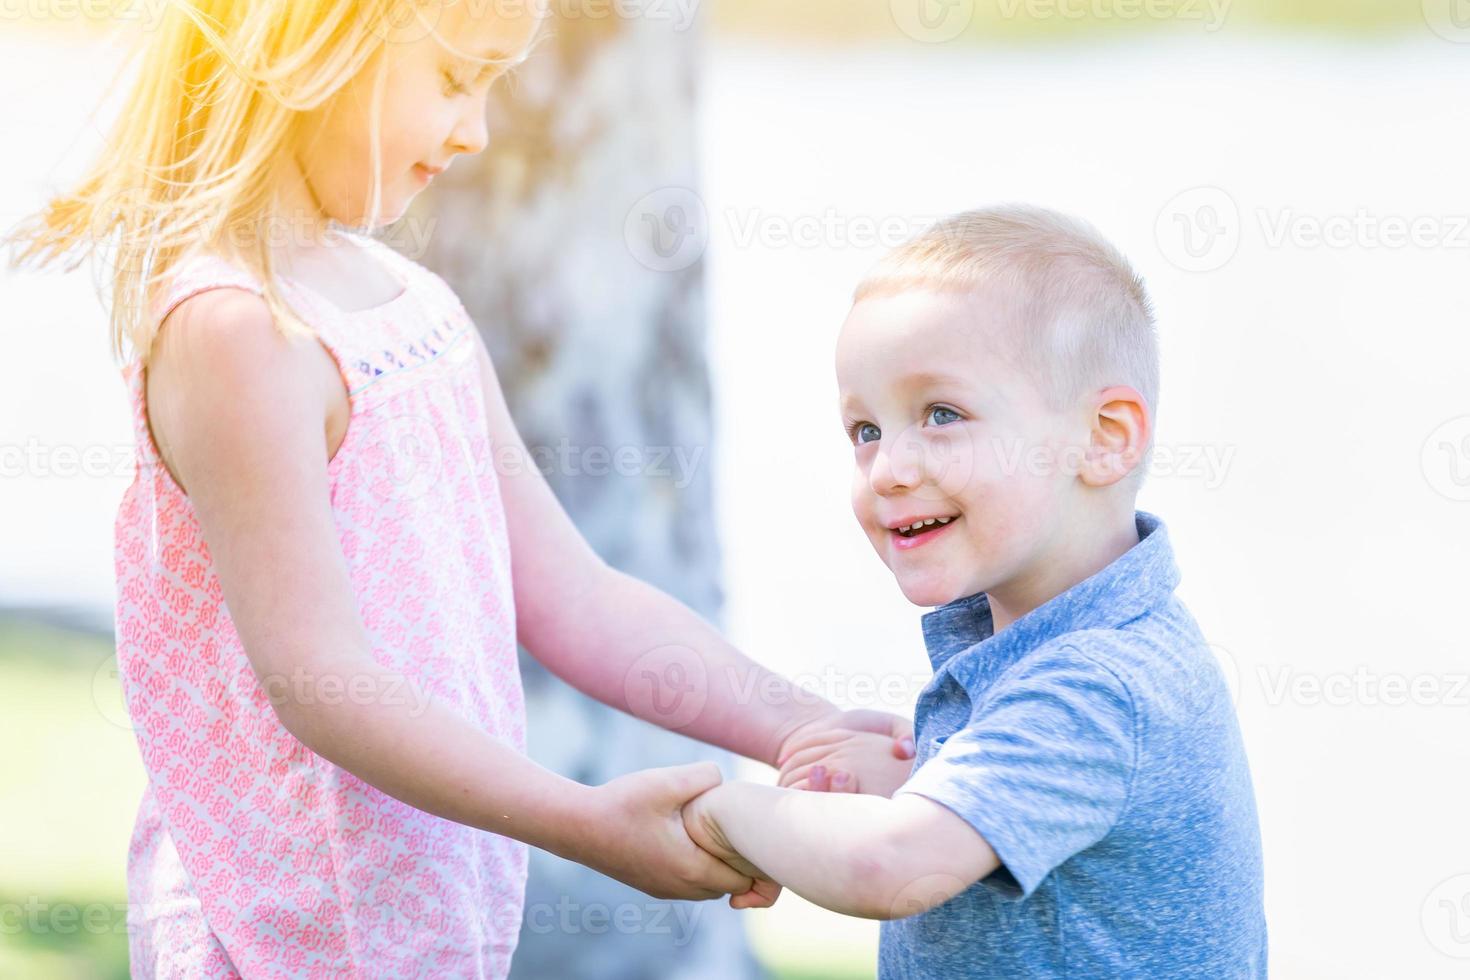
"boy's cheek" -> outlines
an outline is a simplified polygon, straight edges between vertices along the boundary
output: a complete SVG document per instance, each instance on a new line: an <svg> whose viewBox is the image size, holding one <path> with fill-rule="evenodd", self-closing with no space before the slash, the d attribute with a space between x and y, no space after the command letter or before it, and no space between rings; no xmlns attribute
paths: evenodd
<svg viewBox="0 0 1470 980"><path fill-rule="evenodd" d="M877 523L876 516L876 494L872 491L867 474L863 468L857 467L854 472L850 490L850 502L853 514L859 525L869 536L873 537L873 529Z"/></svg>
<svg viewBox="0 0 1470 980"><path fill-rule="evenodd" d="M988 478L994 468L990 465L977 432L969 425L952 425L929 438L925 448L925 465L928 482L938 490L940 495L954 499L960 498L972 484Z"/></svg>

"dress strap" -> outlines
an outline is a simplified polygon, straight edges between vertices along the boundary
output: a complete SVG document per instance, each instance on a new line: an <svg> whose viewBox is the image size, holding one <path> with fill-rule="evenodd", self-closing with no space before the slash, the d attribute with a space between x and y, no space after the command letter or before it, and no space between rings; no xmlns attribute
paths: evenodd
<svg viewBox="0 0 1470 980"><path fill-rule="evenodd" d="M263 289L258 279L243 269L217 256L197 253L182 260L171 274L168 286L153 308L156 323L161 323L180 303L197 294L217 288L237 288L246 290L258 295L263 295Z"/></svg>

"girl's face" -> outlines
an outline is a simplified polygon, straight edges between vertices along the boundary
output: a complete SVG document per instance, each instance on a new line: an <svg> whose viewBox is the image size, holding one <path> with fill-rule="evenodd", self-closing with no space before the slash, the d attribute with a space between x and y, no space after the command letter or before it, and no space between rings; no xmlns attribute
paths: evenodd
<svg viewBox="0 0 1470 980"><path fill-rule="evenodd" d="M493 81L526 52L538 26L540 5L532 3L484 4L431 0L422 6L423 23L435 26L431 34L418 20L390 33L374 59L321 107L303 116L295 157L318 215L354 227L364 227L372 216L374 92L382 72L379 134L381 190L378 224L387 224L402 216L412 198L458 155L477 153L486 146L486 97ZM499 64L484 65L459 54L495 59Z"/></svg>

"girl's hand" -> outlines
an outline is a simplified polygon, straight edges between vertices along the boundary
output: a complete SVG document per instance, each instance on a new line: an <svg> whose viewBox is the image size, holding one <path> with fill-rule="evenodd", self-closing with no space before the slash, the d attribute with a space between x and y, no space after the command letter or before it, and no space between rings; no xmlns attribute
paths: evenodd
<svg viewBox="0 0 1470 980"><path fill-rule="evenodd" d="M702 849L690 838L682 811L688 801L721 783L721 773L713 762L647 770L619 777L591 791L594 802L586 849L567 856L659 899L704 900L730 894L733 907L767 907L776 900L767 882L757 885L750 874L739 871Z"/></svg>
<svg viewBox="0 0 1470 980"><path fill-rule="evenodd" d="M811 734L794 744L779 773L778 785L782 787L818 791L865 793L889 797L910 777L913 764L913 743L911 734L896 745L893 736L868 732L829 730Z"/></svg>

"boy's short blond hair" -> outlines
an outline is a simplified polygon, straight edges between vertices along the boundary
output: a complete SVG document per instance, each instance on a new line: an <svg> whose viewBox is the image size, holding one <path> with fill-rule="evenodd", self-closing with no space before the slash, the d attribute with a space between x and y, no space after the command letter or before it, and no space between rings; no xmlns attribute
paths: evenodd
<svg viewBox="0 0 1470 980"><path fill-rule="evenodd" d="M884 257L857 286L853 301L923 289L944 291L967 290L990 284L1003 285L1020 328L1009 352L1056 409L1068 408L1086 389L1124 383L1137 389L1156 413L1159 383L1159 356L1151 304L1142 281L1121 253L1087 222L1034 206L1006 205L960 213L943 219Z"/></svg>

